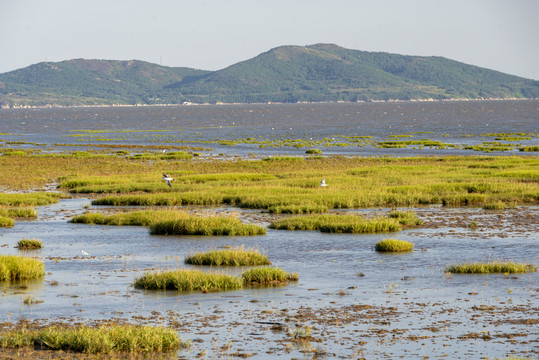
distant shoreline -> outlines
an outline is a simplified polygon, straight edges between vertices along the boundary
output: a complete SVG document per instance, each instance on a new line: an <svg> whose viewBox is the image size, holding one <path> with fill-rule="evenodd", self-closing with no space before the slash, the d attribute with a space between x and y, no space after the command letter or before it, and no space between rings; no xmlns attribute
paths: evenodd
<svg viewBox="0 0 539 360"><path fill-rule="evenodd" d="M4 105L0 106L0 110L21 109L37 109L60 108L110 108L133 107L173 107L196 106L226 106L249 105L282 105L305 104L345 104L368 103L402 103L425 102L478 102L501 101L532 101L539 100L538 98L479 98L475 99L463 98L453 98L451 99L419 99L401 100L397 99L383 100L351 101L330 101L308 102L271 102L249 103L226 103L222 102L212 103L194 103L188 102L180 104L108 104L78 105L60 105L56 104L38 105Z"/></svg>

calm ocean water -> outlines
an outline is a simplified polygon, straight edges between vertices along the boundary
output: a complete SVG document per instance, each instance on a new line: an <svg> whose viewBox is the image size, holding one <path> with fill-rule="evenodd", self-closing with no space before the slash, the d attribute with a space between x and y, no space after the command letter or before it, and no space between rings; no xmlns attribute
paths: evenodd
<svg viewBox="0 0 539 360"><path fill-rule="evenodd" d="M395 140L391 135L409 135L400 140L411 140L428 139L460 145L476 145L486 141L493 141L495 137L488 134L511 133L535 133L531 140L518 141L522 145L537 145L539 141L539 100L524 100L520 101L473 101L431 102L289 104L120 107L0 109L0 140L6 142L23 142L47 145L60 144L135 144L150 145L163 144L175 146L205 146L210 152L242 155L253 152L264 154L282 153L304 154L306 149L298 149L291 146L263 148L256 144L240 144L233 146L219 145L216 141L252 138L271 141L289 139L321 140L325 138L333 139L345 136L371 136L374 141ZM372 146L322 146L324 153L357 155L478 154L474 151L459 149L383 149ZM17 144L24 147L37 146L28 144ZM65 146L57 151L67 150Z"/></svg>

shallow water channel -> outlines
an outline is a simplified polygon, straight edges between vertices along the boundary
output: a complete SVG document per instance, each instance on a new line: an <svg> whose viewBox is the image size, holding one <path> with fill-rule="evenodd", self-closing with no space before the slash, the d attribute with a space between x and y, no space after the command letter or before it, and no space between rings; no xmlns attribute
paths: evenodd
<svg viewBox="0 0 539 360"><path fill-rule="evenodd" d="M56 204L38 208L39 218L35 221L18 221L12 229L0 229L0 254L21 254L14 246L21 238L36 238L43 241L43 249L24 253L44 259L46 279L26 284L0 285L0 321L15 322L22 319L41 321L88 322L111 319L133 323L173 326L184 340L191 340L192 348L178 352L178 358L191 358L205 353L206 358L249 357L257 359L332 357L345 358L439 358L464 359L493 358L513 355L537 357L539 353L539 329L538 273L512 275L449 275L444 273L445 266L464 261L511 260L538 265L539 259L539 207L527 207L499 212L490 212L479 209L455 209L436 207L414 209L426 223L424 227L391 234L358 235L295 231L269 230L266 235L247 237L152 236L146 227L116 227L68 223L69 218L86 211L102 211L108 207L89 206L89 199L65 199ZM299 281L283 287L250 289L205 294L201 293L155 292L136 290L132 287L133 280L146 270L184 267L183 258L193 252L221 248L228 245L254 247L267 255L273 264L289 272L299 272ZM397 255L380 254L373 250L375 242L388 237L411 241L415 244L415 252ZM256 211L228 208L199 208L198 211L235 212L245 221L266 225L270 216ZM38 298L42 303L24 305L23 298L29 295ZM390 209L357 210L365 214L386 212ZM242 269L225 268L218 270L238 275ZM465 225L472 221L479 223L475 231ZM311 329L310 337L302 339L303 330Z"/></svg>

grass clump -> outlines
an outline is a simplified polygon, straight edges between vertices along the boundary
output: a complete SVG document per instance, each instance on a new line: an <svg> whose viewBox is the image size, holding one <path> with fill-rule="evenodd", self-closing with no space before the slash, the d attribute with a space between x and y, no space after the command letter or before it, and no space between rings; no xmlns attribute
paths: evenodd
<svg viewBox="0 0 539 360"><path fill-rule="evenodd" d="M417 215L414 211L400 211L394 210L389 213L389 218L396 219L401 225L408 226L417 226L422 224L423 222Z"/></svg>
<svg viewBox="0 0 539 360"><path fill-rule="evenodd" d="M42 247L42 243L40 240L34 239L25 239L18 240L17 247L19 250L34 249L41 249Z"/></svg>
<svg viewBox="0 0 539 360"><path fill-rule="evenodd" d="M263 161L270 162L293 162L293 163L297 162L301 162L305 159L303 157L287 156L273 156L271 157L262 159Z"/></svg>
<svg viewBox="0 0 539 360"><path fill-rule="evenodd" d="M122 213L118 213L110 215L106 215L101 213L95 213L89 212L76 216L70 220L72 223L95 224L99 225L122 226L149 226L154 223L189 215L187 213L167 210L144 210L142 211L134 211Z"/></svg>
<svg viewBox="0 0 539 360"><path fill-rule="evenodd" d="M318 230L322 232L337 233L377 233L399 231L403 229L397 220L388 218L380 218L366 219L357 215L336 215L330 214L320 215L316 215L298 216L276 221L270 224L270 228L285 230L304 230L309 231Z"/></svg>
<svg viewBox="0 0 539 360"><path fill-rule="evenodd" d="M381 252L408 252L413 251L414 244L410 242L401 240L393 239L385 239L378 242L375 246L375 250Z"/></svg>
<svg viewBox="0 0 539 360"><path fill-rule="evenodd" d="M245 285L254 285L277 284L281 284L286 283L290 281L298 281L298 273L289 273L279 268L275 267L258 267L246 271L242 273L242 280Z"/></svg>
<svg viewBox="0 0 539 360"><path fill-rule="evenodd" d="M519 151L526 152L539 152L539 146L524 146L520 148L519 147Z"/></svg>
<svg viewBox="0 0 539 360"><path fill-rule="evenodd" d="M6 217L17 218L26 218L37 217L37 211L35 211L33 207L17 207L13 208L0 208L0 216Z"/></svg>
<svg viewBox="0 0 539 360"><path fill-rule="evenodd" d="M239 219L235 218L222 216L202 217L192 215L181 219L164 221L155 223L150 226L150 233L156 235L194 235L217 236L239 236L262 235L266 234L266 229L260 226L249 224L243 224Z"/></svg>
<svg viewBox="0 0 539 360"><path fill-rule="evenodd" d="M0 282L10 282L14 281L36 279L44 277L44 265L42 261L31 258L18 256L0 255Z"/></svg>
<svg viewBox="0 0 539 360"><path fill-rule="evenodd" d="M246 249L242 246L231 249L221 250L213 250L206 252L201 252L191 255L185 259L185 264L196 265L230 266L247 266L266 265L270 265L271 263L267 257L259 252L255 249Z"/></svg>
<svg viewBox="0 0 539 360"><path fill-rule="evenodd" d="M14 219L10 218L11 217L0 216L0 228L3 227L13 227L15 223Z"/></svg>
<svg viewBox="0 0 539 360"><path fill-rule="evenodd" d="M322 154L322 151L319 149L308 149L307 151L306 149L306 154Z"/></svg>
<svg viewBox="0 0 539 360"><path fill-rule="evenodd" d="M460 263L458 264L448 266L445 271L450 273L459 274L478 274L501 273L520 273L533 272L537 271L537 266L521 263L493 261L493 262Z"/></svg>
<svg viewBox="0 0 539 360"><path fill-rule="evenodd" d="M508 207L507 206L504 202L500 201L496 201L498 202L493 202L484 204L483 207L484 210L504 210Z"/></svg>
<svg viewBox="0 0 539 360"><path fill-rule="evenodd" d="M120 226L150 226L150 233L157 235L228 235L232 236L261 235L265 234L266 230L260 226L242 223L240 220L234 217L220 216L209 216L205 217L201 216L193 215L183 211L161 210L146 210L142 211L136 211L114 214L106 216L100 213L87 213L79 215L70 220L74 223L94 224Z"/></svg>
<svg viewBox="0 0 539 360"><path fill-rule="evenodd" d="M147 272L135 280L134 287L138 289L153 290L199 291L206 292L212 291L240 289L242 285L241 279L233 276L224 274L208 273L202 271L194 270L179 269L165 271Z"/></svg>
<svg viewBox="0 0 539 360"><path fill-rule="evenodd" d="M40 192L38 193L0 193L0 205L7 206L33 206L46 205L54 203L57 203L61 195L57 193L46 193Z"/></svg>
<svg viewBox="0 0 539 360"><path fill-rule="evenodd" d="M109 325L96 328L86 326L70 327L51 326L37 330L28 330L24 329L7 331L0 334L0 348L16 348L32 346L44 346L51 350L60 350L91 354L132 353L146 354L151 353L169 353L181 348L189 347L188 343L182 342L174 330L160 327L125 325Z"/></svg>

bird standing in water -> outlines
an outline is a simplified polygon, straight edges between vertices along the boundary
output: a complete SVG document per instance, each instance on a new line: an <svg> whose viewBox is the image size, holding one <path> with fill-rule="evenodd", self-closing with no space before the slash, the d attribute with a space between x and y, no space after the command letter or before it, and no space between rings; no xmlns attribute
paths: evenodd
<svg viewBox="0 0 539 360"><path fill-rule="evenodd" d="M163 176L162 180L165 180L170 187L171 187L171 183L174 179L167 175L168 174L163 174Z"/></svg>

